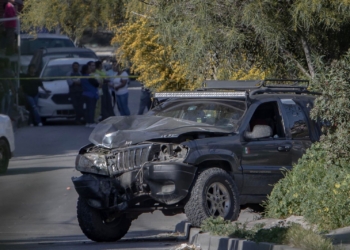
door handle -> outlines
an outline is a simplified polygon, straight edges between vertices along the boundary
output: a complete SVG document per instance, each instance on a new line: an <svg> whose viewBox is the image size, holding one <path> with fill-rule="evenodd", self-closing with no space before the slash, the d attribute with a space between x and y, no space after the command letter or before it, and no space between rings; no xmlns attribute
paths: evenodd
<svg viewBox="0 0 350 250"><path fill-rule="evenodd" d="M277 150L280 152L289 152L292 147L291 145L284 145L282 146L278 146Z"/></svg>

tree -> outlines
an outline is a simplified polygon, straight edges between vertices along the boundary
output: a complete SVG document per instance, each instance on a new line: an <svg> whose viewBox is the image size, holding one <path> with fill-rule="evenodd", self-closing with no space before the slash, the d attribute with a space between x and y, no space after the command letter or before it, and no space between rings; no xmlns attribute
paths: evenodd
<svg viewBox="0 0 350 250"><path fill-rule="evenodd" d="M159 91L170 90L176 90L193 89L195 86L193 81L186 79L187 71L186 66L181 64L178 62L171 59L171 56L173 52L171 45L160 44L159 37L155 32L148 17L139 17L134 21L130 21L118 29L113 42L120 44L120 48L118 50L119 59L130 60L132 64L132 70L141 75L138 79L146 85L146 86Z"/></svg>
<svg viewBox="0 0 350 250"><path fill-rule="evenodd" d="M66 34L72 37L81 37L85 29L99 29L97 28L108 29L114 25L119 24L124 21L125 15L124 0L83 0L79 1L69 0L26 0L24 6L21 16L23 30L30 31L34 28L46 27L47 29L51 30L59 26L63 31Z"/></svg>
<svg viewBox="0 0 350 250"><path fill-rule="evenodd" d="M275 76L301 76L314 78L315 74L313 58L323 56L325 61L330 62L344 54L349 49L350 39L348 33L350 26L350 3L345 0L286 0L282 1L270 0L253 0L249 1L241 0L175 0L171 1L153 0L148 2L157 8L156 17L159 25L157 29L166 44L176 40L174 48L176 52L176 58L189 66L192 72L208 73L208 67L212 69L212 77L217 79L217 73L221 69L228 71L234 71L235 67L244 68L256 67L263 70L270 69ZM209 66L208 62L215 62Z"/></svg>
<svg viewBox="0 0 350 250"><path fill-rule="evenodd" d="M199 83L204 79L237 79L248 73L253 77L266 76L284 78L298 77L315 78L315 63L320 57L327 64L341 57L349 49L350 39L348 35L350 28L350 2L346 0L235 0L129 0L90 0L78 1L68 0L64 1L54 0L27 0L22 17L26 28L45 26L51 28L60 25L68 35L79 37L86 28L106 28L116 30L116 41L122 43L130 40L126 37L118 37L121 33L125 36L138 37L126 31L142 17L147 18L147 27L152 27L153 38L152 42L164 47L166 52L164 59L168 60L169 73L172 77L162 77L171 81L177 72L181 72L178 78L187 79L192 87L193 82ZM144 59L133 62L134 68L138 68L140 74L146 74L139 63L152 65L158 59L152 58L143 50ZM142 44L131 43L136 50L142 48ZM174 62L186 70L175 70ZM127 54L135 58L130 49ZM179 88L188 88L180 83ZM150 74L144 78L151 79ZM152 56L159 56L152 52ZM169 82L169 86L176 86ZM121 44L124 50L128 49ZM186 76L181 75L186 71ZM164 65L158 62L158 66Z"/></svg>

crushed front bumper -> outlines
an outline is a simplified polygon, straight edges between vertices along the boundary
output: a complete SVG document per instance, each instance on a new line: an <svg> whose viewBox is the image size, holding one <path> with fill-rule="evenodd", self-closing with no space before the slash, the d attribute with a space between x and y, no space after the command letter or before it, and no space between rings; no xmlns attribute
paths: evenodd
<svg viewBox="0 0 350 250"><path fill-rule="evenodd" d="M187 196L196 174L197 168L189 165L176 163L160 163L154 164L150 163L145 165L143 176L143 180L147 185L150 189L150 196L155 200L162 203L169 205L177 203L183 199Z"/></svg>
<svg viewBox="0 0 350 250"><path fill-rule="evenodd" d="M89 204L93 207L103 209L107 208L120 210L124 210L128 207L132 206L138 202L145 200L150 199L163 204L170 205L176 204L187 196L198 168L181 163L170 163L147 163L140 169L127 172L117 177L107 177L94 174L84 174L81 176L72 178L77 193L82 197L88 200Z"/></svg>

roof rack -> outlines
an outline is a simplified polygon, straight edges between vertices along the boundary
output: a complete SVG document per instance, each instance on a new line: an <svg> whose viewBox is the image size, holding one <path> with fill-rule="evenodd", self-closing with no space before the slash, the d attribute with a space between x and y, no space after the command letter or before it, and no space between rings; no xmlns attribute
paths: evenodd
<svg viewBox="0 0 350 250"><path fill-rule="evenodd" d="M306 90L309 86L309 80L290 79L266 79L263 81L263 85L264 87L275 88L295 88L304 89ZM289 82L294 84L276 84L270 85L266 84L269 82L283 83L288 82ZM299 83L306 83L306 85L299 85Z"/></svg>
<svg viewBox="0 0 350 250"><path fill-rule="evenodd" d="M309 80L289 79L266 79L264 80L234 80L230 81L230 80L225 81L215 80L211 80L205 81L202 85L202 89L198 90L220 90L218 89L225 90L237 90L250 91L258 89L262 87L275 88L288 88L293 89L297 88L306 90L309 85ZM271 82L278 83L284 83L288 82L293 84L267 84ZM307 83L304 85L299 85L299 83Z"/></svg>
<svg viewBox="0 0 350 250"><path fill-rule="evenodd" d="M242 91L228 92L208 92L200 91L202 92L190 91L180 91L176 92L158 92L154 93L154 98L227 98L231 97L240 98L245 98L246 96L246 92Z"/></svg>
<svg viewBox="0 0 350 250"><path fill-rule="evenodd" d="M218 81L212 80L206 81L202 84L202 88L198 91L215 90L226 90L241 91L245 91L248 99L252 96L257 94L270 93L286 93L305 94L309 94L320 95L320 93L308 91L309 84L309 80L291 79L267 79L263 80L244 80L222 81ZM289 84L282 84L287 83Z"/></svg>
<svg viewBox="0 0 350 250"><path fill-rule="evenodd" d="M249 97L253 96L254 95L268 93L287 93L304 94L317 95L321 95L321 93L309 91L307 89L297 88L299 87L294 88L288 87L289 88L272 87L274 88L268 87L262 87L264 88L254 90L250 92L249 93Z"/></svg>
<svg viewBox="0 0 350 250"><path fill-rule="evenodd" d="M163 99L172 98L227 98L232 97L240 99L246 99L248 106L251 102L251 97L254 95L268 93L284 93L307 94L320 95L320 93L308 91L309 82L308 80L288 79L267 79L263 80L246 80L224 81L216 81L212 80L206 81L202 84L202 88L195 91L160 92L154 93L154 99L165 98ZM279 84L281 83L285 83L287 82L291 84ZM221 91L223 90L232 90L230 91ZM278 83L276 84L269 84L271 83Z"/></svg>
<svg viewBox="0 0 350 250"><path fill-rule="evenodd" d="M201 90L207 90L212 89L212 90L216 89L227 90L241 90L245 91L250 90L257 89L261 87L264 81L262 80L236 80L232 81L228 80L229 81L213 80L206 80L202 85L202 89L198 89Z"/></svg>

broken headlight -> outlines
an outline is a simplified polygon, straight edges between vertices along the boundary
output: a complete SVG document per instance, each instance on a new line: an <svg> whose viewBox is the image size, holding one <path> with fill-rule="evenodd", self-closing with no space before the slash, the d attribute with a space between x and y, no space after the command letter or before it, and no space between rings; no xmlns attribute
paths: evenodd
<svg viewBox="0 0 350 250"><path fill-rule="evenodd" d="M188 152L188 148L182 145L173 144L169 143L164 143L166 144L159 144L154 146L154 159L152 160L161 161L183 161L186 156Z"/></svg>
<svg viewBox="0 0 350 250"><path fill-rule="evenodd" d="M76 159L76 169L79 171L83 172L94 173L102 175L109 175L108 169L107 166L106 157L103 155L98 154L94 153L88 153L83 155L79 154Z"/></svg>

